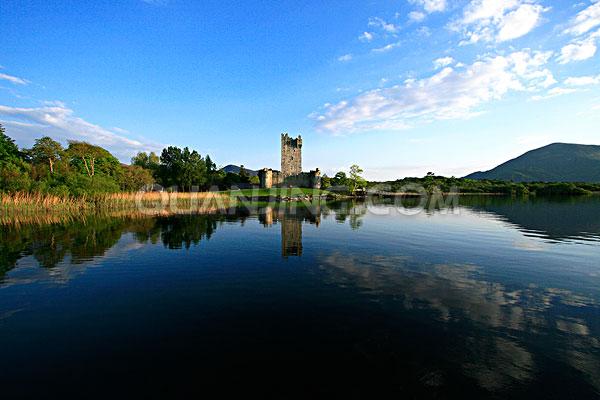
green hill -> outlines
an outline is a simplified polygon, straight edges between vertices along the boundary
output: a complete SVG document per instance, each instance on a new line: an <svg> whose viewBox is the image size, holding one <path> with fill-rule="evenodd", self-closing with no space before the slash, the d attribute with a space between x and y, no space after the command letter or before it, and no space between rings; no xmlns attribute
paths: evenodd
<svg viewBox="0 0 600 400"><path fill-rule="evenodd" d="M472 179L482 179L511 180L517 182L600 182L600 146L559 143L554 143L528 152L512 160L506 162L489 171L472 173L464 178Z"/></svg>
<svg viewBox="0 0 600 400"><path fill-rule="evenodd" d="M240 166L232 165L231 164L222 168L221 170L227 173L232 173L239 174L241 168ZM258 171L252 170L245 168L249 176L258 176Z"/></svg>

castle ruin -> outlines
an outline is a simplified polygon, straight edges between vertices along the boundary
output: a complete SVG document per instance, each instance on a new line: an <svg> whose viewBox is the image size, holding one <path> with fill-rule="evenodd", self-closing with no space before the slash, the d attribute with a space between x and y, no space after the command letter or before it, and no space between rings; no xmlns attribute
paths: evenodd
<svg viewBox="0 0 600 400"><path fill-rule="evenodd" d="M276 187L320 188L321 182L321 178L319 169L308 172L302 172L302 139L300 135L295 139L289 136L288 133L281 133L281 171L273 170L269 168L264 168L258 172L260 183L260 187L268 189Z"/></svg>
<svg viewBox="0 0 600 400"><path fill-rule="evenodd" d="M281 176L283 180L289 177L295 176L302 173L302 139L300 134L295 140L286 133L281 135Z"/></svg>

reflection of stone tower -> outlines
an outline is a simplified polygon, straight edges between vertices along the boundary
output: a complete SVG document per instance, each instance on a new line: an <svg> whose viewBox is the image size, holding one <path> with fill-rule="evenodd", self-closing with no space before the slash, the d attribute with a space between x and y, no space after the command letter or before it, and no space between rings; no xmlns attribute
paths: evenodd
<svg viewBox="0 0 600 400"><path fill-rule="evenodd" d="M269 227L273 225L275 217L275 211L272 207L268 206L263 209L259 209L259 219L260 223L264 225L265 227Z"/></svg>
<svg viewBox="0 0 600 400"><path fill-rule="evenodd" d="M282 256L287 258L289 256L302 256L302 220L294 218L285 217L280 220L281 226L281 230Z"/></svg>
<svg viewBox="0 0 600 400"><path fill-rule="evenodd" d="M301 156L302 140L300 135L295 139L291 138L287 133L281 134L281 179L284 180L289 177L301 174L302 170L302 160Z"/></svg>

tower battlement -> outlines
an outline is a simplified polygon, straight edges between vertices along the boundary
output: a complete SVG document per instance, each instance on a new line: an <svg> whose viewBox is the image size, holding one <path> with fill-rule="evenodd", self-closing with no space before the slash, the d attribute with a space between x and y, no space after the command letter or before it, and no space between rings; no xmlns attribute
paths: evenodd
<svg viewBox="0 0 600 400"><path fill-rule="evenodd" d="M308 172L302 172L302 138L299 134L297 138L290 137L287 133L281 133L281 171L277 171L269 168L264 168L258 171L258 175L261 188L282 187L320 188L321 184L321 173L318 169Z"/></svg>
<svg viewBox="0 0 600 400"><path fill-rule="evenodd" d="M286 133L281 133L281 175L282 179L298 175L302 172L302 139L300 135L296 138L292 138Z"/></svg>

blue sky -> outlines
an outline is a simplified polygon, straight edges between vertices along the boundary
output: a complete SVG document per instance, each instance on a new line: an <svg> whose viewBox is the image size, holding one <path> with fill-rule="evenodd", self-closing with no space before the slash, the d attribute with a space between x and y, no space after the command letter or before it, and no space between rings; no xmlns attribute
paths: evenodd
<svg viewBox="0 0 600 400"><path fill-rule="evenodd" d="M369 179L391 179L435 173L458 176L492 167L527 150L557 141L600 145L600 0L578 2L538 0L273 1L185 1L181 0L61 1L0 0L0 121L21 146L30 146L35 138L48 135L66 143L67 139L84 140L104 146L125 162L139 150L159 150L166 145L189 146L223 164L236 163L252 168L279 167L279 132L301 133L304 139L304 169L319 167L329 174L358 162Z"/></svg>

